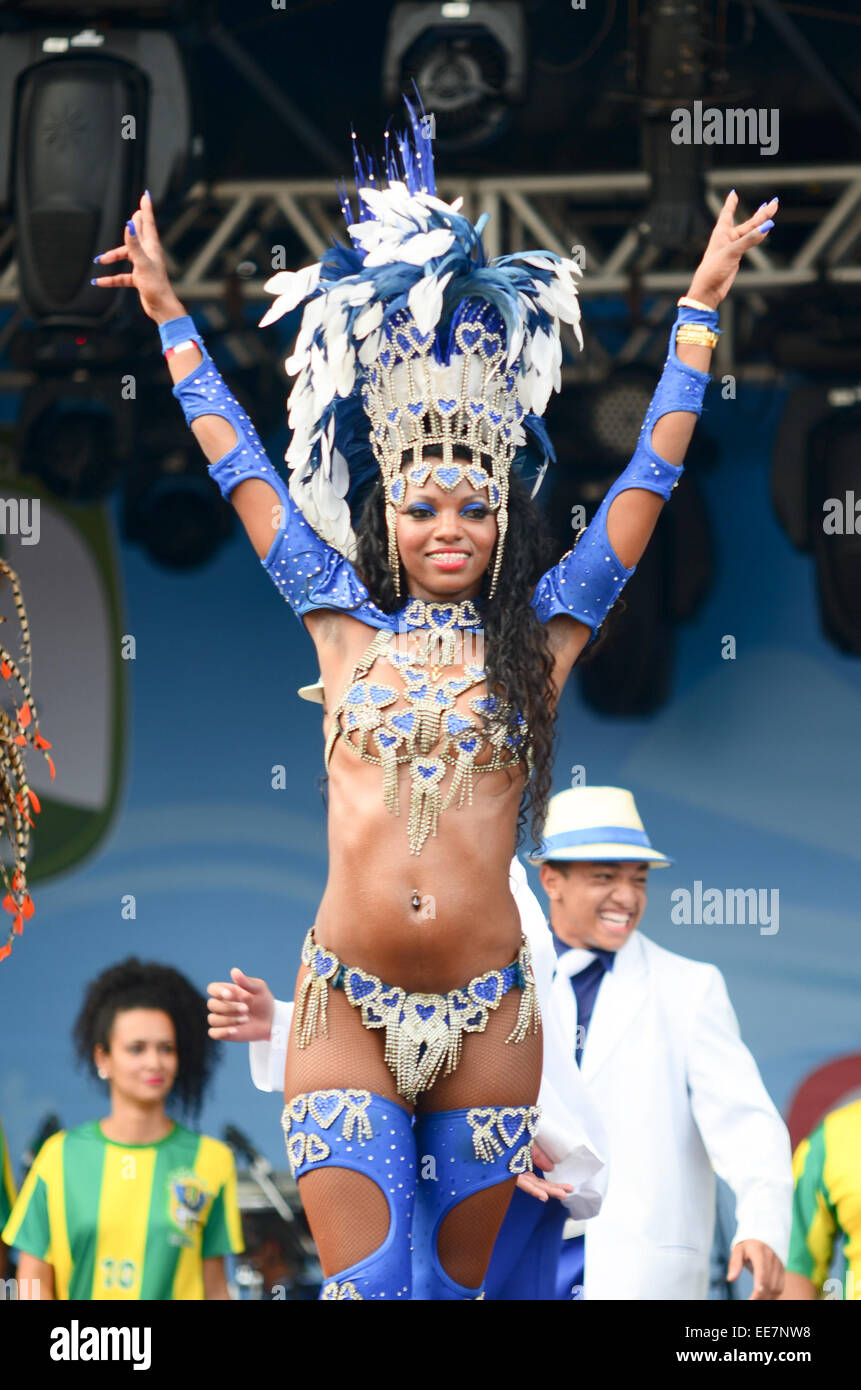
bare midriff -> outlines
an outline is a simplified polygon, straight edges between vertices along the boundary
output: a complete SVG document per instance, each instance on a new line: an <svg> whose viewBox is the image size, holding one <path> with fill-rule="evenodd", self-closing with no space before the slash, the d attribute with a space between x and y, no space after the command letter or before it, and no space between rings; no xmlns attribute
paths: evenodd
<svg viewBox="0 0 861 1390"><path fill-rule="evenodd" d="M472 803L455 801L439 815L436 835L429 835L419 854L411 853L407 830L410 799L410 766L402 762L397 770L399 815L393 814L383 802L383 768L360 758L342 735L335 739L329 766L328 799L329 876L316 917L316 938L348 965L355 965L411 992L444 993L489 970L504 967L516 958L521 942L520 915L509 886L509 867L515 847L518 810L525 781L525 765L514 760L510 768L474 772ZM349 653L335 663L320 649L321 665L331 709L338 703L353 668L375 634L363 626L363 635L350 633ZM403 683L388 664L382 673L375 667L373 676L396 688ZM485 682L470 687L469 698L486 696ZM330 734L333 713L324 718L324 739ZM444 797L453 771L449 767L441 787ZM453 665L445 673L457 678L462 669ZM482 749L476 763L486 762L489 749Z"/></svg>

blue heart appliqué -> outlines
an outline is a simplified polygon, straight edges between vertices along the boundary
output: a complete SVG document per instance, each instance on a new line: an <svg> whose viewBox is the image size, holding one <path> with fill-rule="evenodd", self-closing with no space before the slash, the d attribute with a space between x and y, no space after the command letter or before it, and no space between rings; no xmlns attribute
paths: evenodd
<svg viewBox="0 0 861 1390"><path fill-rule="evenodd" d="M343 1102L341 1094L329 1095L318 1093L313 1100L313 1106L316 1117L325 1128L325 1122L341 1108Z"/></svg>
<svg viewBox="0 0 861 1390"><path fill-rule="evenodd" d="M379 705L394 698L396 693L393 688L383 686L371 685L369 693L374 704Z"/></svg>
<svg viewBox="0 0 861 1390"><path fill-rule="evenodd" d="M447 732L452 735L460 733L472 727L471 721L462 717L456 713L452 712L447 716L446 723Z"/></svg>
<svg viewBox="0 0 861 1390"><path fill-rule="evenodd" d="M497 1124L502 1135L508 1145L513 1144L523 1129L524 1121L523 1117L515 1113L501 1113L498 1118Z"/></svg>
<svg viewBox="0 0 861 1390"><path fill-rule="evenodd" d="M320 976L325 975L331 968L334 962L334 958L326 955L318 949L315 953L313 969Z"/></svg>
<svg viewBox="0 0 861 1390"><path fill-rule="evenodd" d="M350 989L353 997L356 1001L360 1001L373 993L376 987L373 981L361 979L363 978L355 973L351 973L349 977Z"/></svg>
<svg viewBox="0 0 861 1390"><path fill-rule="evenodd" d="M473 994L483 1001L489 1004L493 1004L499 996L500 988L500 984L497 978L493 977L485 981L478 981L473 986Z"/></svg>
<svg viewBox="0 0 861 1390"><path fill-rule="evenodd" d="M443 414L447 415L453 412L457 405L457 399L443 399L437 398L437 404L440 410Z"/></svg>
<svg viewBox="0 0 861 1390"><path fill-rule="evenodd" d="M434 470L434 475L443 486L453 486L458 480L460 476L460 469L453 465L451 466L439 465Z"/></svg>
<svg viewBox="0 0 861 1390"><path fill-rule="evenodd" d="M416 1012L423 1022L426 1021L434 1015L437 1011L437 1006L433 1005L424 1005L418 1004L416 1007Z"/></svg>

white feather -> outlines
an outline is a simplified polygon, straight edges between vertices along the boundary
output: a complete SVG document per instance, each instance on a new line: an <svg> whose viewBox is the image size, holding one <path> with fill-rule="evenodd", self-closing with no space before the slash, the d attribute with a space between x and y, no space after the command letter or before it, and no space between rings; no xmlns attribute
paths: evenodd
<svg viewBox="0 0 861 1390"><path fill-rule="evenodd" d="M383 333L382 327L378 327L366 337L358 353L359 359L363 366L370 366L378 356L381 346Z"/></svg>
<svg viewBox="0 0 861 1390"><path fill-rule="evenodd" d="M428 334L437 327L442 310L444 290L452 277L453 272L448 272L440 277L432 275L425 276L414 285L408 295L408 307L421 334Z"/></svg>
<svg viewBox="0 0 861 1390"><path fill-rule="evenodd" d="M542 329L538 329L531 337L531 362L536 371L543 376L551 370L552 364L552 341L549 335Z"/></svg>
<svg viewBox="0 0 861 1390"><path fill-rule="evenodd" d="M269 292L276 292L278 296L259 322L258 327L267 326L294 308L316 290L319 281L321 266L319 262L295 272L279 272L264 283L264 288Z"/></svg>
<svg viewBox="0 0 861 1390"><path fill-rule="evenodd" d="M331 481L333 490L337 496L344 498L348 490L350 481L349 466L347 460L336 447L332 452L331 465Z"/></svg>
<svg viewBox="0 0 861 1390"><path fill-rule="evenodd" d="M444 255L452 246L455 239L453 233L444 228L438 228L428 232L416 233L408 237L399 245L380 245L367 255L364 262L365 266L371 268L397 262L417 265L423 265L433 258Z"/></svg>
<svg viewBox="0 0 861 1390"><path fill-rule="evenodd" d="M353 337L359 342L381 324L383 316L383 307L382 302L376 301L363 310L356 318L353 325Z"/></svg>

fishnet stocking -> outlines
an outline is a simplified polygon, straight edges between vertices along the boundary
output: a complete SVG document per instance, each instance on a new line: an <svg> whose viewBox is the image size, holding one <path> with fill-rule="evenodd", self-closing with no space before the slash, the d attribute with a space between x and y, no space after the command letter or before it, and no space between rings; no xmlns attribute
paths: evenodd
<svg viewBox="0 0 861 1390"><path fill-rule="evenodd" d="M451 1076L440 1078L431 1090L418 1097L418 1113L482 1106L527 1106L536 1103L540 1082L542 1062L542 1033L530 1034L519 1044L506 1044L504 1040L515 1025L521 995L514 989L504 998L498 1010L491 1014L485 1033L465 1036L460 1065ZM456 1282L473 1289L482 1284L496 1240L517 1181L513 1178L464 1199L449 1211L440 1225L437 1243L438 1256L445 1272ZM422 1155L417 1158L421 1172Z"/></svg>
<svg viewBox="0 0 861 1390"><path fill-rule="evenodd" d="M328 1278L371 1255L385 1240L389 1227L389 1206L383 1191L370 1177L343 1168L325 1167L301 1176L298 1185L301 1199L318 1252L324 1275ZM349 1004L342 990L329 990L327 1002L328 1037L316 1036L306 1048L300 1049L291 1030L285 1073L285 1100L313 1090L355 1088L367 1089L410 1110L403 1099L397 1096L394 1080L384 1060L384 1033L363 1028L359 1011ZM308 970L301 968L296 989Z"/></svg>
<svg viewBox="0 0 861 1390"><path fill-rule="evenodd" d="M452 1076L440 1077L431 1089L418 1097L417 1111L430 1112L481 1106L526 1106L536 1103L542 1064L541 1033L530 1034L519 1044L504 1043L514 1026L521 995L513 989L490 1017L485 1033L465 1036L460 1064ZM410 1110L395 1089L394 1080L384 1059L384 1033L363 1028L360 1011L349 1004L342 990L328 990L328 1037L316 1036L306 1048L300 1050L291 1032L285 1075L285 1099L317 1089L356 1087L367 1089ZM390 1225L386 1196L372 1179L353 1171L329 1167L308 1173L299 1180L299 1190L326 1278L368 1257L384 1242ZM438 1238L438 1256L448 1276L468 1288L481 1285L516 1182L513 1178L461 1201L442 1220ZM296 987L307 972L303 966Z"/></svg>

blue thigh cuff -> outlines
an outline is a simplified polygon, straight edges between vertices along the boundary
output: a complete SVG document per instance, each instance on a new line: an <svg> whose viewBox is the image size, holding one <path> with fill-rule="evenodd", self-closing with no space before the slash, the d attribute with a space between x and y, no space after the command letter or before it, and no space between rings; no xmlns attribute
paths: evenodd
<svg viewBox="0 0 861 1390"><path fill-rule="evenodd" d="M453 1207L477 1192L532 1170L532 1141L538 1125L539 1109L535 1106L518 1107L484 1107L420 1114L415 1119L415 1144L419 1174L417 1185L414 1230L413 1298L431 1300L477 1299L483 1296L483 1284L473 1289L458 1284L445 1273L439 1259L436 1242L443 1219Z"/></svg>
<svg viewBox="0 0 861 1390"><path fill-rule="evenodd" d="M416 1179L415 1148L411 1116L399 1105L369 1091L329 1089L298 1095L285 1106L282 1117L289 1163L295 1179L323 1167L347 1169L369 1176L383 1191L389 1207L389 1231L381 1246L361 1261L326 1278L320 1297L324 1300L409 1299L411 1295L411 1238Z"/></svg>

